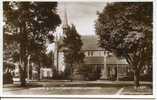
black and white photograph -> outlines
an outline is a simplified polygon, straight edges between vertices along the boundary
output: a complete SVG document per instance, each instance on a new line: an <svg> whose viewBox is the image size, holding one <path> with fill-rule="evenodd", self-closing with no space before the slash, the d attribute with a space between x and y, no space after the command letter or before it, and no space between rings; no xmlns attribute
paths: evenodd
<svg viewBox="0 0 157 100"><path fill-rule="evenodd" d="M2 92L3 96L21 96L25 95L25 97L34 96L60 96L65 95L69 96L80 95L96 96L100 95L101 97L106 95L111 97L118 96L153 96L154 87L153 84L153 68L154 70L153 61L153 1L133 2L110 2L106 1L98 2L83 2L79 1L75 2L69 1L68 2L62 1L3 1L3 54L2 83L3 81Z"/></svg>

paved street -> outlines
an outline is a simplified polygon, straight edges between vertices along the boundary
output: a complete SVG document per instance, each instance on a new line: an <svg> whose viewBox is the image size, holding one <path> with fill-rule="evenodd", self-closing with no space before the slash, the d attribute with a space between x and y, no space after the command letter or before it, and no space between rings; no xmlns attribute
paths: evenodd
<svg viewBox="0 0 157 100"><path fill-rule="evenodd" d="M21 94L26 95L33 95L31 94L36 95L51 95L55 94L60 95L91 95L89 94L94 95L102 95L106 94L107 95L112 94L116 94L120 88L113 88L107 87L109 88L93 87L88 87L84 88L80 87L48 87L50 88L46 87L37 87L39 88L34 88L20 89L16 88L18 89L10 90L4 89L4 95L9 95L7 94L12 95L10 94L23 95Z"/></svg>
<svg viewBox="0 0 157 100"><path fill-rule="evenodd" d="M3 91L4 95L41 95L119 95L124 94L122 95L131 94L138 94L136 95L140 94L151 95L152 93L152 89L149 87L147 87L151 84L148 82L141 82L142 86L141 87L138 91L134 91L133 86L133 82L124 82L100 81L76 81L72 82L68 81L35 81L30 83L30 86L25 87L21 87L16 84L17 85L4 85Z"/></svg>

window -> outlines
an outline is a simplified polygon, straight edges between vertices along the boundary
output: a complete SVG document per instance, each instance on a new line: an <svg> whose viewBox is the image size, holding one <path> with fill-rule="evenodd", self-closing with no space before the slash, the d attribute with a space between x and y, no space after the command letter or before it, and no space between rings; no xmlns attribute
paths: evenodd
<svg viewBox="0 0 157 100"><path fill-rule="evenodd" d="M106 51L104 51L104 55L106 55Z"/></svg>
<svg viewBox="0 0 157 100"><path fill-rule="evenodd" d="M93 54L93 51L88 51L88 56L93 56L94 52Z"/></svg>
<svg viewBox="0 0 157 100"><path fill-rule="evenodd" d="M88 56L90 56L90 51L88 51Z"/></svg>
<svg viewBox="0 0 157 100"><path fill-rule="evenodd" d="M91 51L91 56L93 56L93 51Z"/></svg>

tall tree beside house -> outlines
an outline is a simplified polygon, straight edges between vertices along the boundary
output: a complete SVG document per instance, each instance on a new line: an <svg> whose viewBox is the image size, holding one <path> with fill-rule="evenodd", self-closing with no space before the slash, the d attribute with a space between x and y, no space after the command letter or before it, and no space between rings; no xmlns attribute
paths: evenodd
<svg viewBox="0 0 157 100"><path fill-rule="evenodd" d="M84 58L84 54L81 52L81 48L83 44L81 40L81 38L76 29L74 25L73 25L70 27L69 25L65 32L65 37L63 39L63 45L65 49L64 54L66 66L65 71L67 78L69 74L71 78L72 81L72 77L74 69L76 69L76 65L77 66L81 65L79 64L82 63Z"/></svg>
<svg viewBox="0 0 157 100"><path fill-rule="evenodd" d="M118 3L111 3L107 5L101 13L98 13L98 18L96 24L96 32L99 37L100 41L99 39L100 46L114 53L118 56L124 57L130 65L134 70L134 76L135 86L137 87L139 86L140 70L143 66L148 66L152 65L152 30L153 26L152 21L153 21L152 17L153 7L152 2L130 2L120 3L116 2Z"/></svg>
<svg viewBox="0 0 157 100"><path fill-rule="evenodd" d="M16 35L16 39L12 40L15 41L19 44L19 61L21 69L20 74L21 78L21 85L24 86L26 82L25 83L26 75L26 68L29 55L30 57L35 56L37 61L39 64L40 67L40 57L44 51L44 46L49 32L52 31L54 32L56 28L61 22L60 18L56 11L57 3L58 2L7 2L7 1L3 3L3 7L4 13L3 11L4 19L5 19L4 22L15 27L15 31L11 34L14 36ZM6 33L4 30L4 34ZM53 39L52 36L51 39Z"/></svg>

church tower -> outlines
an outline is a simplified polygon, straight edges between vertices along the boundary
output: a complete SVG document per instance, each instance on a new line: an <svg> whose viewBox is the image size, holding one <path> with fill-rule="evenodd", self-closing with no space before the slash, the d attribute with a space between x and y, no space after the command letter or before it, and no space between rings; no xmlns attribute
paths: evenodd
<svg viewBox="0 0 157 100"><path fill-rule="evenodd" d="M62 29L63 27L63 35L67 30L69 25L68 24L68 19L66 9L65 7L64 12L63 24Z"/></svg>
<svg viewBox="0 0 157 100"><path fill-rule="evenodd" d="M66 9L64 9L62 23L63 21L62 27L62 31L63 29L62 34L63 35L59 34L58 37L56 33L55 45L54 60L54 64L56 67L58 75L60 70L60 69L65 68L64 59L64 55L62 51L61 53L59 49L61 49L59 47L61 40L63 37L68 28L69 24L68 26L68 20L67 16Z"/></svg>

